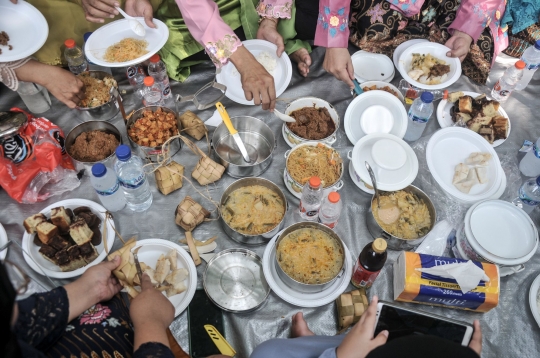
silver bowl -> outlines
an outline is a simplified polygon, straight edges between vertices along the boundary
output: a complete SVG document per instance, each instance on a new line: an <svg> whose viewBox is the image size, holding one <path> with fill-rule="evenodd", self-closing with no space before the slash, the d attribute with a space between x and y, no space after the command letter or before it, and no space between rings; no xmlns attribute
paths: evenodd
<svg viewBox="0 0 540 358"><path fill-rule="evenodd" d="M176 112L166 107L158 106L148 106L135 110L125 125L128 132L128 138L131 146L141 158L151 162L157 162L157 156L159 155L163 158L164 155L174 156L182 148L182 141L178 138L171 141L168 147L169 153L166 153L167 149L162 146L152 147L148 147L140 145L133 141L129 135L129 129L141 117L143 112L149 110L153 112L160 108L165 112L174 114L177 122L177 126L180 134L182 125Z"/></svg>
<svg viewBox="0 0 540 358"><path fill-rule="evenodd" d="M118 114L119 110L115 103L115 99L113 95L110 95L109 101L106 103L100 106L88 108L86 107L76 107L80 114L80 118L84 121L107 121L111 120ZM110 74L103 71L92 70L88 71L91 77L102 80L106 77L114 77Z"/></svg>
<svg viewBox="0 0 540 358"><path fill-rule="evenodd" d="M280 197L285 206L285 215L276 227L265 233L257 235L249 235L241 233L230 227L221 216L220 220L221 220L223 229L230 238L239 243L249 245L259 245L267 243L271 239L280 231L284 224L286 214L288 207L286 197L279 187L267 179L250 177L252 178L245 178L237 180L227 187L222 196L220 202L220 208L223 208L230 194L237 189L254 185L260 185L270 189Z"/></svg>
<svg viewBox="0 0 540 358"><path fill-rule="evenodd" d="M320 292L332 285L344 272L345 257L346 253L342 240L340 238L333 230L322 224L314 222L300 222L290 226L281 233L277 239L274 247L275 253L275 259L274 264L278 275L282 281L285 284L296 291L306 293ZM319 284L306 284L298 281L288 275L280 266L278 258L278 250L281 240L289 234L295 231L306 228L309 228L321 231L327 234L337 242L343 254L340 270L339 270L334 278L327 282Z"/></svg>
<svg viewBox="0 0 540 358"><path fill-rule="evenodd" d="M74 157L71 153L71 149L77 137L82 133L97 130L112 134L117 138L120 144L122 144L122 137L119 130L112 124L104 121L88 121L78 125L71 130L66 137L65 142L65 146L66 152L74 162L78 171L82 170L84 169L86 173L90 173L93 165L97 163L102 163L112 169L112 163L114 162L115 154L114 152L106 158L100 161L92 162L83 162Z"/></svg>
<svg viewBox="0 0 540 358"><path fill-rule="evenodd" d="M374 239L379 238L384 238L387 242L389 249L401 251L402 250L412 250L420 244L434 227L436 220L436 211L432 201L422 190L412 185L411 185L401 190L412 193L424 201L427 206L431 220L431 224L428 232L423 236L419 238L411 240L404 239L393 235L383 230L374 217L372 210L372 206L376 196L372 196L371 204L366 215L366 222L368 230Z"/></svg>
<svg viewBox="0 0 540 358"><path fill-rule="evenodd" d="M230 157L231 153L236 153L237 149L233 138L230 134L224 123L220 124L213 133L212 142L216 156L219 161L226 169L226 173L234 178L238 178L258 176L267 170L272 161L272 157L276 142L274 134L268 125L256 118L248 116L231 117L231 121L245 145L253 147L257 153L258 157L255 163L247 163L240 165L234 164Z"/></svg>
<svg viewBox="0 0 540 358"><path fill-rule="evenodd" d="M254 311L264 303L270 292L270 290L263 273L261 258L253 252L245 249L236 248L222 251L217 254L209 261L203 277L203 286L209 298L218 306L226 311L237 313Z"/></svg>

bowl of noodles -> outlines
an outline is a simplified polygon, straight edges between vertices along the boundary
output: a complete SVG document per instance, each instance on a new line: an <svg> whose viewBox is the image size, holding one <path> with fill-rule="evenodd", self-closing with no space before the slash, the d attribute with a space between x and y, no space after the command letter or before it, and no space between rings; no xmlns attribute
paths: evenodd
<svg viewBox="0 0 540 358"><path fill-rule="evenodd" d="M398 250L412 250L422 242L427 234L431 231L436 221L436 211L432 201L423 191L412 185L401 190L389 192L381 192L380 201L380 206L377 205L377 201L374 195L371 201L371 205L366 217L366 224L371 235L375 238L381 237L386 239L389 249Z"/></svg>
<svg viewBox="0 0 540 358"><path fill-rule="evenodd" d="M79 103L78 107L76 107L84 121L108 121L113 119L118 114L119 110L115 103L115 98L110 92L111 88L114 87L118 88L118 86L112 75L103 71L92 70L79 74L77 77L85 84L85 98Z"/></svg>
<svg viewBox="0 0 540 358"><path fill-rule="evenodd" d="M333 191L340 190L343 186L342 175L343 177L343 161L340 154L328 144L319 142L307 142L298 145L285 153L286 165L284 172L284 179L286 187L295 197L300 198L303 187L313 175L320 178L324 191L324 196Z"/></svg>
<svg viewBox="0 0 540 358"><path fill-rule="evenodd" d="M258 245L266 243L278 233L283 226L285 219L285 214L288 208L286 199L284 194L277 185L266 179L254 177L250 177L240 179L232 183L224 192L220 201L220 209L222 226L226 234L232 239L240 243L250 245Z"/></svg>

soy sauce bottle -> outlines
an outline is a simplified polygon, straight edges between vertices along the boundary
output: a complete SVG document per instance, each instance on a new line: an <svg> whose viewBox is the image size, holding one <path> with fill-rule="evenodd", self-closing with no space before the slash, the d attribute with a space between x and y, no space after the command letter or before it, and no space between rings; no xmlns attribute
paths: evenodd
<svg viewBox="0 0 540 358"><path fill-rule="evenodd" d="M387 244L385 240L381 238L378 238L371 243L365 246L360 254L358 259L353 269L353 274L351 280L352 285L358 288L365 288L367 289L371 287L385 263L387 258Z"/></svg>

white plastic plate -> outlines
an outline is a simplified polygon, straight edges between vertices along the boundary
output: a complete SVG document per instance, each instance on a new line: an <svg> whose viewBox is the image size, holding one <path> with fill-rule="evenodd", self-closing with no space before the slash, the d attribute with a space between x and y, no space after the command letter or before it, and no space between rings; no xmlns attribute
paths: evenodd
<svg viewBox="0 0 540 358"><path fill-rule="evenodd" d="M431 90L444 89L457 81L461 75L462 70L461 67L461 63L458 58L451 58L446 56L446 53L451 50L447 47L438 43L428 42L429 43L422 42L420 43L416 43L404 50L399 58L398 65L398 69L404 79L410 84L419 88ZM430 54L438 59L445 61L450 66L450 70L445 81L436 85L426 85L412 79L408 74L411 68L412 57L413 53L426 54Z"/></svg>
<svg viewBox="0 0 540 358"><path fill-rule="evenodd" d="M7 243L8 239L7 234L2 224L0 222L0 247L1 247ZM6 257L7 256L8 248L7 248L0 252L0 261L3 261Z"/></svg>
<svg viewBox="0 0 540 358"><path fill-rule="evenodd" d="M5 31L10 38L8 44L13 46L12 50L8 50L8 46L0 46L2 53L0 56L0 62L16 61L27 57L38 51L43 45L48 37L49 29L48 24L44 16L33 5L21 0L15 5L8 0L0 1L0 31Z"/></svg>
<svg viewBox="0 0 540 358"><path fill-rule="evenodd" d="M540 285L540 273L533 282L530 288L529 295L529 302L530 308L534 318L539 326L540 326L540 291L539 293Z"/></svg>
<svg viewBox="0 0 540 358"><path fill-rule="evenodd" d="M138 257L140 264L142 262L155 269L157 261L162 254L165 255L172 250L176 250L178 254L177 259L178 268L185 268L188 270L189 274L185 281L186 291L168 298L175 308L175 317L182 313L187 307L193 298L197 284L197 273L195 265L190 255L178 245L168 240L154 238L138 241L134 248L141 247L141 248L138 252Z"/></svg>
<svg viewBox="0 0 540 358"><path fill-rule="evenodd" d="M28 265L35 271L40 274L46 273L49 277L63 279L75 277L82 275L88 268L97 264L103 261L107 255L104 248L105 238L103 237L100 245L95 246L99 256L94 261L87 265L73 271L63 272L58 266L47 260L39 253L39 247L32 242L36 234L29 234L25 231L22 240L22 246L25 251L24 258ZM53 208L61 206L72 209L83 206L89 207L95 215L96 215L103 221L100 225L103 236L105 222L107 222L107 244L109 252L112 248L116 235L114 229L114 223L110 220L105 221L105 215L106 209L98 203L84 199L69 199L60 201L48 206L39 212L50 218L51 210ZM27 252L31 258L26 254Z"/></svg>
<svg viewBox="0 0 540 358"><path fill-rule="evenodd" d="M386 55L367 52L367 51L360 50L356 52L350 57L353 64L355 78L356 78L358 82L362 83L366 81L380 81L389 82L394 78L395 70L392 61Z"/></svg>
<svg viewBox="0 0 540 358"><path fill-rule="evenodd" d="M442 99L439 104L437 108L437 118L439 125L443 128L449 127L454 125L454 122L452 120L450 111L454 104L445 99ZM511 122L507 114L503 108L499 106L498 114L507 118L509 123L507 134L507 139L501 139L497 140L491 145L496 148L507 140L510 134L511 130ZM463 91L464 95L470 95L473 99L476 97L481 95L475 92Z"/></svg>
<svg viewBox="0 0 540 358"><path fill-rule="evenodd" d="M429 42L429 40L425 39L411 39L413 40L406 41L399 45L395 50L393 54L393 62L396 68L399 68L399 59L404 50L415 44L422 42Z"/></svg>
<svg viewBox="0 0 540 358"><path fill-rule="evenodd" d="M125 67L140 63L147 60L164 46L169 36L169 31L166 25L161 21L154 18L153 21L157 28L151 28L146 25L142 17L136 17L144 27L146 32L145 36L137 36L130 28L127 19L118 20L101 27L92 33L85 44L84 51L89 61L101 66L108 67ZM107 48L125 38L132 38L140 40L145 40L148 42L147 49L148 53L140 57L130 61L122 62L106 62L103 58Z"/></svg>
<svg viewBox="0 0 540 358"><path fill-rule="evenodd" d="M276 52L277 46L270 42L263 40L248 40L243 42L243 46L256 57L262 52L266 52L277 61L273 74L277 98L286 90L290 82L292 75L292 65L288 56L285 52L278 59ZM228 87L225 94L228 98L237 103L247 105L254 105L254 101L248 101L245 97L241 82L241 76L237 71L233 63L231 61L216 72L216 81Z"/></svg>
<svg viewBox="0 0 540 358"><path fill-rule="evenodd" d="M356 186L364 192L372 195L375 193L374 189L370 189L365 186L365 184L360 178L354 171L354 166L353 168L352 160L350 160L349 163L349 173L352 180Z"/></svg>

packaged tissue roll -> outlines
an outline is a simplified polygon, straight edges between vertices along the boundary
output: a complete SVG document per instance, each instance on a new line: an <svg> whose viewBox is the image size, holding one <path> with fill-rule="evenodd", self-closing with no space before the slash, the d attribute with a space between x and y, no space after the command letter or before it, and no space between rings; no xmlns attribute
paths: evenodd
<svg viewBox="0 0 540 358"><path fill-rule="evenodd" d="M402 252L394 264L394 299L400 301L442 306L479 312L486 312L497 306L499 299L500 282L498 266L494 264L421 254L410 252Z"/></svg>

